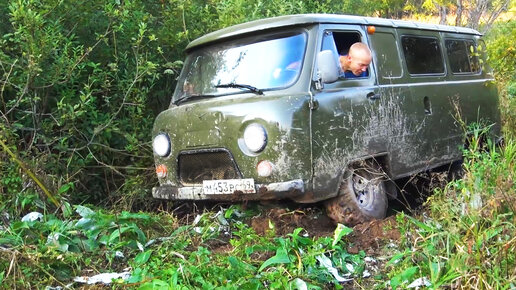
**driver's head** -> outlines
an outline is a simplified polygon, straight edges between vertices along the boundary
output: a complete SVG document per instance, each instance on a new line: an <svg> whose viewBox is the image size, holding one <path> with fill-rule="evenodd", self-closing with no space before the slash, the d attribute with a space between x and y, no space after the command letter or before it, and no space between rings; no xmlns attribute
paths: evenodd
<svg viewBox="0 0 516 290"><path fill-rule="evenodd" d="M342 68L345 70L350 71L355 75L358 76L362 74L362 73L366 71L372 59L371 52L365 43L357 42L352 45L349 50L348 54L345 56L346 60L346 67Z"/></svg>

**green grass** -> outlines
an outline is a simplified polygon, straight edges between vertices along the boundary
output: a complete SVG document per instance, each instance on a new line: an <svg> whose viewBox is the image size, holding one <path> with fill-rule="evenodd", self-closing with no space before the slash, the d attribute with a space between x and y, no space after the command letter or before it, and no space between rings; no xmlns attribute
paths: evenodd
<svg viewBox="0 0 516 290"><path fill-rule="evenodd" d="M142 212L134 213L76 205L60 211L59 215L45 212L39 221L21 221L18 217L4 222L0 234L0 283L7 288L43 288L47 286L65 286L82 287L77 283L71 284L75 276L127 271L131 273L129 279L113 281L112 287L138 289L189 289L208 288L233 289L338 288L361 285L366 288L406 288L411 284L423 280L429 288L441 288L510 289L516 287L516 218L515 214L516 200L516 141L509 137L504 148L480 147L481 132L472 136L469 149L465 151L464 178L450 183L445 188L437 190L426 203L424 212L418 216L396 215L397 227L403 235L394 251L391 247L380 260L386 260L373 278L362 278L366 268L365 253L351 254L347 252L349 228L338 226L333 236L316 238L306 236L304 230L299 228L284 236L278 236L272 222L264 234L259 234L244 221L257 214L255 209L242 210L238 205L223 209L218 212L207 211L199 214L195 221L181 222L171 213ZM353 278L352 282L340 283L337 278Z"/></svg>
<svg viewBox="0 0 516 290"><path fill-rule="evenodd" d="M275 289L306 287L313 289L332 287L341 287L335 277L360 278L365 268L364 253L350 254L346 252L344 236L352 232L348 227L338 226L333 237L310 238L304 235L304 230L300 228L283 237L277 236L272 222L264 235L259 235L243 221L247 215L235 206L216 212L205 212L192 223L180 225L174 215L146 213L109 212L84 206L74 206L75 211L68 216L44 215L40 221L14 221L0 233L0 282L8 288L43 288L47 286L68 286L76 276L92 276L99 273L120 272L127 271L131 272L130 279L114 281L117 287L148 289L206 288L245 289L270 288ZM323 263L328 263L339 276L333 275ZM74 287L81 286L75 282Z"/></svg>
<svg viewBox="0 0 516 290"><path fill-rule="evenodd" d="M481 150L475 145L465 152L465 178L448 184L446 188L437 191L427 202L427 211L420 217L398 216L399 225L404 235L399 252L387 267L390 279L389 283L393 288L404 287L417 278L425 277L433 289L448 286L455 288L480 289L513 289L516 285L516 263L515 259L516 245L516 187L514 183L516 176L516 143L514 139L507 139L505 147L497 149L491 146L490 150ZM474 138L471 144L479 144L479 139Z"/></svg>

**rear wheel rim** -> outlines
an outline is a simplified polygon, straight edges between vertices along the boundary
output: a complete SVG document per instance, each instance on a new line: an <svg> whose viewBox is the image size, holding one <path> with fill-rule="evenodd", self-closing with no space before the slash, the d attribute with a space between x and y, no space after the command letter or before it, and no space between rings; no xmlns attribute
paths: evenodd
<svg viewBox="0 0 516 290"><path fill-rule="evenodd" d="M372 181L366 178L359 175L354 174L352 179L353 185L353 190L357 201L357 205L364 210L371 210L374 206L374 199L375 201L374 190L375 186Z"/></svg>

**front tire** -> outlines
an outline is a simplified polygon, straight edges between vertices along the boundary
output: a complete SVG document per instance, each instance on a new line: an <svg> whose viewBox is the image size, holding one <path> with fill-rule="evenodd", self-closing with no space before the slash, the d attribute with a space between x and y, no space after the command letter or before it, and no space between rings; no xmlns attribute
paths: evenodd
<svg viewBox="0 0 516 290"><path fill-rule="evenodd" d="M385 218L388 205L384 175L380 169L364 168L351 168L345 173L340 185L338 196L331 199L326 202L327 215L337 223L342 223L351 226L375 219L381 219Z"/></svg>

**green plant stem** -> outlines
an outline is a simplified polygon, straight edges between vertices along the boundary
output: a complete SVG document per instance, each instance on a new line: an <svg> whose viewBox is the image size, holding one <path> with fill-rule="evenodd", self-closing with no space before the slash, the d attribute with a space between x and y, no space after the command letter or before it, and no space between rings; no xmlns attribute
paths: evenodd
<svg viewBox="0 0 516 290"><path fill-rule="evenodd" d="M45 186L33 172L28 168L23 163L8 147L2 140L0 140L0 144L3 148L6 151L13 161L15 161L29 176L38 186L45 194L48 198L55 206L59 208L60 204L57 200L53 195Z"/></svg>

